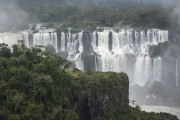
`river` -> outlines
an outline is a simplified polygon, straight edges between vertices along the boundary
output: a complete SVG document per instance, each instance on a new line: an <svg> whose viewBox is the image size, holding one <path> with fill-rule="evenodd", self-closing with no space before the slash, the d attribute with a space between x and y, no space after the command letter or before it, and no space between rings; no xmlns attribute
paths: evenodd
<svg viewBox="0 0 180 120"><path fill-rule="evenodd" d="M143 111L150 112L160 113L161 112L169 113L175 115L180 119L180 108L176 108L161 106L141 106L141 108Z"/></svg>

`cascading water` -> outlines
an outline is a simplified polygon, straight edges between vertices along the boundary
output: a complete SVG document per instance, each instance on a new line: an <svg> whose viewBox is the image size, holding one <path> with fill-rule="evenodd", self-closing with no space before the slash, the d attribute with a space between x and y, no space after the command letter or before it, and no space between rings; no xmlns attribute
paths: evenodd
<svg viewBox="0 0 180 120"><path fill-rule="evenodd" d="M131 84L138 84L143 86L147 82L161 81L161 66L162 58L157 56L158 57L151 58L149 55L149 45L157 45L164 42L168 41L168 31L155 29L144 31L139 31L131 29L119 29L119 31L115 31L111 29L106 29L100 32L98 31L91 33L91 39L88 40L92 49L88 54L95 56L93 68L97 71L101 71L108 72L106 71L122 72L126 72L129 76L131 80ZM82 42L85 40L81 38L85 35L81 32L82 33L61 33L61 43L65 43L67 42L67 46L65 45L63 44L63 51L65 47L70 48L66 50L69 54L68 60L75 62L75 67L82 70L86 70L83 62L87 59L83 57L84 55L84 51L86 45ZM69 40L68 36L71 36L71 40Z"/></svg>
<svg viewBox="0 0 180 120"><path fill-rule="evenodd" d="M54 29L50 29L42 28L41 25L37 25L35 31L29 30L24 31L16 33L10 32L4 33L0 33L0 43L4 43L9 45L11 49L13 45L17 44L21 44L21 42L29 48L37 46L42 46L46 47L48 45L52 45L57 53L58 51L57 38L57 34Z"/></svg>
<svg viewBox="0 0 180 120"><path fill-rule="evenodd" d="M67 36L63 38L66 38L61 40L63 40L63 41L61 45L64 46L65 46L66 49L64 50L68 51L69 55L67 59L75 63L76 68L78 68L82 70L84 70L84 64L82 58L81 53L83 53L83 49L82 36L82 32L80 33L72 34L69 32L68 34L62 33L61 32L61 36Z"/></svg>
<svg viewBox="0 0 180 120"><path fill-rule="evenodd" d="M9 45L11 47L16 44L18 44L18 40L22 40L22 36L20 34L16 33L8 32L10 33L0 33L0 43L4 43Z"/></svg>
<svg viewBox="0 0 180 120"><path fill-rule="evenodd" d="M24 31L19 33L21 37L21 40L24 40L24 44L29 48L31 47L31 42L30 44L31 39L30 35L30 31Z"/></svg>
<svg viewBox="0 0 180 120"><path fill-rule="evenodd" d="M160 81L161 79L161 64L162 58L157 56L158 57L151 58L149 55L149 45L157 45L164 42L168 41L168 31L164 30L153 29L145 31L141 31L130 29L120 29L115 31L111 28L107 28L102 31L96 31L92 32L84 33L84 31L79 33L71 33L70 31L67 33L61 32L60 37L61 38L57 38L57 34L54 29L48 29L43 27L39 25L40 26L36 26L36 32L29 30L17 33L4 33L0 34L0 43L5 43L11 46L18 43L18 40L24 40L24 44L28 47L43 46L51 45L55 47L56 52L64 51L68 52L68 60L74 62L75 67L82 70L86 70L89 65L93 70L106 72L109 71L120 72L124 72L128 74L130 78L131 84L138 84L142 86L147 82ZM86 60L93 56L90 60L95 62L90 62Z"/></svg>
<svg viewBox="0 0 180 120"><path fill-rule="evenodd" d="M65 51L67 49L65 48L66 42L65 44L66 40L65 42L66 36L66 35L63 31L61 34L61 44L60 49L61 51Z"/></svg>
<svg viewBox="0 0 180 120"><path fill-rule="evenodd" d="M148 57L150 56L141 56L143 55L139 56L138 55L137 60L135 66L135 70L133 82L136 84L142 85L142 86L147 82L151 82L151 83L155 81L160 81L161 79L161 57L153 58Z"/></svg>
<svg viewBox="0 0 180 120"><path fill-rule="evenodd" d="M141 55L137 57L137 60L135 64L135 69L134 78L133 80L134 84L144 85L146 82L150 80L151 77L152 79L152 70L151 72L152 68L152 63L151 65L152 59L148 56L143 56Z"/></svg>
<svg viewBox="0 0 180 120"><path fill-rule="evenodd" d="M44 30L40 30L36 33L33 34L33 46L43 46L52 45L56 51L57 53L58 51L58 50L57 46L58 48L57 43L57 33L52 29L48 29Z"/></svg>

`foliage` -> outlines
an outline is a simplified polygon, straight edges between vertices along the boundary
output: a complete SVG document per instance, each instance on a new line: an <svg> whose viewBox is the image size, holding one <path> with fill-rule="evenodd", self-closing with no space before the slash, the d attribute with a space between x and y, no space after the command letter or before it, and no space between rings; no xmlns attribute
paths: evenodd
<svg viewBox="0 0 180 120"><path fill-rule="evenodd" d="M22 47L16 46L18 45L13 46L12 52L5 44L1 44L0 51L1 55L0 60L0 119L3 120L80 120L92 120L90 119L102 120L106 119L111 120L169 120L167 116L163 117L155 114L148 114L144 112L140 112L138 107L135 109L128 106L129 103L128 98L128 76L124 73L118 73L82 72L81 71L73 72L69 69L70 63L67 61L62 59L47 51L43 51L37 48L28 49L23 46Z"/></svg>
<svg viewBox="0 0 180 120"><path fill-rule="evenodd" d="M134 6L113 8L101 7L94 7L92 6L85 9L84 9L80 7L67 5L60 5L56 4L58 5L46 5L39 7L28 7L25 9L28 14L33 18L37 19L41 22L47 23L49 25L47 26L56 27L63 30L68 29L66 28L71 27L76 30L79 29L93 29L99 26L118 27L126 27L128 26L142 28L144 29L149 28L163 28L163 29L172 27L175 23L175 21L172 21L170 17L172 12L172 8L166 8L159 6Z"/></svg>

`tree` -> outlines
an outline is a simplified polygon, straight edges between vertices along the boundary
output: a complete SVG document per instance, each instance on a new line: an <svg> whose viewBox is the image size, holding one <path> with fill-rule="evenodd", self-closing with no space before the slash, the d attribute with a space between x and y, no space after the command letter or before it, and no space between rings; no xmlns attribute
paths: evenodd
<svg viewBox="0 0 180 120"><path fill-rule="evenodd" d="M11 51L8 47L8 45L3 43L4 44L0 44L0 57L9 58L11 57Z"/></svg>

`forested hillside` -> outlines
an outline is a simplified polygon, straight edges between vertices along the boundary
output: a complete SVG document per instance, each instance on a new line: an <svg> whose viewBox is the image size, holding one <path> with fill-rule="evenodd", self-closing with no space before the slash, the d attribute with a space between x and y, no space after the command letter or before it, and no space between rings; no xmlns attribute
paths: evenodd
<svg viewBox="0 0 180 120"><path fill-rule="evenodd" d="M112 1L106 0L50 0L52 1L46 0L37 0L39 1L33 0L30 1L26 0L16 0L19 4L24 5L39 5L56 4L63 4L74 5L83 6L81 5L91 6L93 5L105 7L116 7L125 5L128 6L132 5L135 6L139 4L144 5L161 5L165 3L166 2L173 3L178 0L150 0L151 1L145 0L110 0Z"/></svg>
<svg viewBox="0 0 180 120"><path fill-rule="evenodd" d="M52 0L51 1L47 0L30 0L32 1L24 0L15 0L16 2L7 1L3 1L4 6L1 6L6 14L11 18L13 11L18 11L19 13L15 12L16 16L22 19L26 19L21 23L24 27L31 23L37 23L41 22L49 24L51 26L60 27L64 28L71 27L75 29L93 29L98 26L115 27L137 27L142 29L151 28L155 28L170 29L175 27L178 28L179 24L174 18L179 17L174 14L174 10L176 6L173 1L171 2L167 2L168 5L164 5L165 2L161 1L158 2L156 1L147 2L146 0L135 0L137 1L132 0L126 1L128 0L115 0L111 1L103 0L96 1L92 0ZM16 26L16 21L14 24L10 24L11 27ZM18 27L21 24L17 23ZM22 11L24 13L19 15ZM27 14L24 16L25 12ZM19 7L21 10L20 12Z"/></svg>
<svg viewBox="0 0 180 120"><path fill-rule="evenodd" d="M159 114L140 112L140 107L132 108L128 106L129 102L128 97L128 78L126 74L122 73L111 73L89 72L85 73L75 69L73 70L69 69L70 63L67 61L55 56L48 51L43 51L37 48L29 49L15 45L12 52L5 44L1 44L0 47L0 112L0 119L3 120L141 120L176 120L177 118L168 114Z"/></svg>
<svg viewBox="0 0 180 120"><path fill-rule="evenodd" d="M100 26L115 27L123 27L127 26L131 27L152 28L161 28L165 29L171 27L172 23L171 19L169 17L170 12L171 14L171 9L165 9L161 7L156 7L150 8L152 7L132 8L117 8L119 9L104 8L94 7L86 9L81 9L77 7L73 6L43 6L34 8L30 9L27 9L27 12L30 13L31 17L38 21L42 22L51 23L51 24L55 23L59 23L65 25L69 27L79 28L92 27Z"/></svg>

